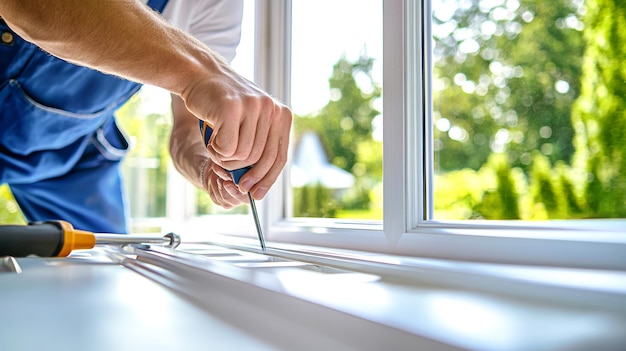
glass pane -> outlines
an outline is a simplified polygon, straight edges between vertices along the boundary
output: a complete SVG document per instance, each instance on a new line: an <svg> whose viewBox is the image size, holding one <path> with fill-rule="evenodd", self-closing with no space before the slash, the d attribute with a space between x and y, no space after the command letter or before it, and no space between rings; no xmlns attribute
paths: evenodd
<svg viewBox="0 0 626 351"><path fill-rule="evenodd" d="M144 86L137 94L116 112L116 119L121 128L127 135L133 148L124 159L122 165L122 170L124 181L124 187L128 195L131 218L134 220L159 217L165 217L166 207L166 194L167 172L169 161L169 137L172 119L170 104L170 96L168 92L151 86Z"/></svg>
<svg viewBox="0 0 626 351"><path fill-rule="evenodd" d="M618 38L626 36L626 27L619 24L616 12L624 14L626 4L617 0L606 0L601 7L598 0L432 0L433 78L433 119L435 160L434 203L436 219L524 219L607 218L626 217L626 108L624 82L626 76L621 62L626 54L623 43Z"/></svg>
<svg viewBox="0 0 626 351"><path fill-rule="evenodd" d="M290 173L294 217L314 217L368 219L382 219L382 29L382 0L327 0L323 1L294 1L292 5L292 48L291 97L294 116L294 160Z"/></svg>

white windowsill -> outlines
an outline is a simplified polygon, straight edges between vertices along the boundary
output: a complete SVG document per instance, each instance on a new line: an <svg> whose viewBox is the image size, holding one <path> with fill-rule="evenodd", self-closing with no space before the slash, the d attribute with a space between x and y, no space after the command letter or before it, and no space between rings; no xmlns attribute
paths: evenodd
<svg viewBox="0 0 626 351"><path fill-rule="evenodd" d="M579 349L581 344L601 349L610 349L626 341L622 332L626 326L626 273L617 271L475 263L426 258L417 258L289 244L270 243L265 256L259 249L256 239L216 235L211 237L209 246L222 248L218 255L211 257L211 250L204 251L208 257L184 257L205 270L283 295L343 313L444 345L441 349L455 348L485 350L532 350ZM385 340L390 334L382 327L379 337ZM223 250L238 252L238 256L227 256ZM297 314L298 304L289 304L295 311L288 312ZM202 244L194 249L202 256ZM277 308L275 314L287 313Z"/></svg>

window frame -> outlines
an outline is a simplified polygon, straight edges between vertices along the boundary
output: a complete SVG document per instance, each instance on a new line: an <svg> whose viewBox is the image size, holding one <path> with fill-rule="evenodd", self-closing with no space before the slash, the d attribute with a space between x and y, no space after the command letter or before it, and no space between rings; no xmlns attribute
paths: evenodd
<svg viewBox="0 0 626 351"><path fill-rule="evenodd" d="M433 151L431 80L430 0L384 0L383 5L383 103L384 109L383 144L383 221L375 221L290 218L292 205L287 197L289 186L289 171L283 173L265 199L257 204L268 244L279 242L310 246L316 252L337 249L349 249L418 257L427 257L457 260L604 269L626 269L626 237L619 226L626 227L625 220L589 220L535 222L515 221L437 221L432 219L433 205L429 198L433 193ZM288 105L290 101L291 0L269 1L256 0L255 80L258 85ZM233 235L252 237L251 231L238 232Z"/></svg>

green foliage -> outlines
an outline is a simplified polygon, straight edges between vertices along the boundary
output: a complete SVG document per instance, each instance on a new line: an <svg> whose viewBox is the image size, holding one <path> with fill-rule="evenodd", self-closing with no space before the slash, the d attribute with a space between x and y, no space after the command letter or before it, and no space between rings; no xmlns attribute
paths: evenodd
<svg viewBox="0 0 626 351"><path fill-rule="evenodd" d="M435 182L437 186L434 190L434 210L438 219L459 219L482 218L481 214L474 211L476 206L480 204L484 193L488 190L495 190L495 174L492 172L485 172L485 168L478 172L471 169L468 168L460 170L447 172L439 175L435 175Z"/></svg>
<svg viewBox="0 0 626 351"><path fill-rule="evenodd" d="M569 197L565 191L568 183L566 175L555 172L552 168L547 157L539 153L535 153L532 164L531 179L531 193L534 203L542 205L546 212L548 218L568 218L568 199L574 198L573 192ZM562 172L567 172L563 165Z"/></svg>
<svg viewBox="0 0 626 351"><path fill-rule="evenodd" d="M352 168L351 172L356 178L354 186L346 191L342 197L341 208L353 210L366 210L376 206L374 200L375 196L372 192L375 187L382 182L382 142L372 140L366 140L356 145L356 157L357 161Z"/></svg>
<svg viewBox="0 0 626 351"><path fill-rule="evenodd" d="M336 217L337 211L337 205L332 195L332 190L325 188L319 183L314 186L306 186L293 189L294 209L294 215L298 217L334 218Z"/></svg>
<svg viewBox="0 0 626 351"><path fill-rule="evenodd" d="M529 170L533 151L542 150L552 163L561 160L568 162L573 154L570 106L579 94L581 61L584 45L581 31L567 24L567 18L579 19L583 12L578 2L564 0L554 1L532 0L520 1L519 7L509 7L515 2L487 2L475 0L458 4L458 8L452 17L439 19L435 12L434 21L435 28L449 28L448 32L435 29L434 72L434 102L435 122L442 120L435 131L437 170L446 171L466 168L478 169L485 163L492 152L506 152L513 167ZM557 82L568 87L566 91L556 91Z"/></svg>
<svg viewBox="0 0 626 351"><path fill-rule="evenodd" d="M583 66L582 93L573 110L573 123L576 128L575 146L576 150L574 166L586 174L588 181L585 191L586 197L585 208L587 217L626 217L626 81L626 70L622 62L626 56L626 2L618 0L594 0L587 2L587 9L585 37L587 44Z"/></svg>
<svg viewBox="0 0 626 351"><path fill-rule="evenodd" d="M459 42L450 37L440 38L438 45L440 60L435 69L442 78L438 85L445 87L439 92L440 104L435 107L436 118L446 118L450 122L435 132L438 170L462 169L436 175L435 206L436 218L539 219L583 218L626 218L626 83L626 71L622 62L626 55L626 2L618 0L587 0L583 9L578 2L549 1L524 1L516 12L520 19L533 19L521 24L520 31L502 36L473 38L481 42L482 52L459 57ZM496 61L513 69L522 66L523 76L504 77L506 85L499 90L490 85L482 94L464 92L461 84L452 83L460 71L467 82L494 81L494 71L485 65ZM471 9L454 15L459 27L470 28L489 20L492 13ZM508 131L502 135L510 136L523 131L523 138L516 141L514 137L496 153L491 153L494 141L480 136L497 135L503 128ZM455 125L468 132L466 140L452 140L445 133ZM505 111L514 111L516 124L504 123L494 113L500 114ZM555 91L556 80L569 82L569 90L565 93ZM508 89L510 96L497 100L502 89ZM549 133L540 128L550 126ZM570 25L565 25L566 18L570 18ZM495 50L486 56L485 50Z"/></svg>
<svg viewBox="0 0 626 351"><path fill-rule="evenodd" d="M9 188L6 184L0 185L0 224L26 224L26 220L23 215Z"/></svg>
<svg viewBox="0 0 626 351"><path fill-rule="evenodd" d="M584 184L584 180L576 180L576 171L567 165L561 162L558 162L554 170L558 177L558 184L560 184L563 204L564 208L564 214L560 218L581 218L584 214L582 203L582 191L580 186L575 186L578 184Z"/></svg>
<svg viewBox="0 0 626 351"><path fill-rule="evenodd" d="M505 155L499 154L492 154L484 167L491 170L492 174L491 177L495 179L495 189L490 189L485 192L481 200L473 209L474 213L479 214L480 218L491 219L521 219L518 199L519 197L518 186L509 162Z"/></svg>

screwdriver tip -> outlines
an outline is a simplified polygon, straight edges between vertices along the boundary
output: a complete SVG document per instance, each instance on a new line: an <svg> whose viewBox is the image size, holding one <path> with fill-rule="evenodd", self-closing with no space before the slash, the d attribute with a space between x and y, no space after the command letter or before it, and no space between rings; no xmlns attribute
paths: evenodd
<svg viewBox="0 0 626 351"><path fill-rule="evenodd" d="M265 243L259 218L257 209L255 203L255 202L250 192L248 192L248 196L252 212L252 213L255 223L258 236L263 253L264 252L266 251Z"/></svg>

